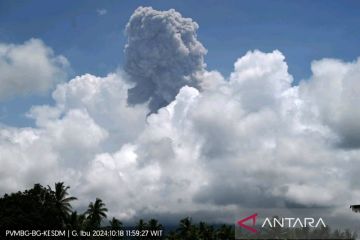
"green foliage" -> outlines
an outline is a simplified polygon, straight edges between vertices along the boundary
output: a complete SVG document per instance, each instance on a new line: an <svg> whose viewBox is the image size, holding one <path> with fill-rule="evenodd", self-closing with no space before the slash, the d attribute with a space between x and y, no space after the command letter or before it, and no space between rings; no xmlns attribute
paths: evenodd
<svg viewBox="0 0 360 240"><path fill-rule="evenodd" d="M71 209L70 202L73 198L70 198L63 202L60 196L66 196L68 187L64 188L62 195L57 195L49 188L45 188L39 184L35 184L32 189L21 192L13 193L9 195L5 194L3 198L0 198L0 225L2 228L13 229L60 229L64 227L68 217L69 210Z"/></svg>
<svg viewBox="0 0 360 240"><path fill-rule="evenodd" d="M65 186L63 182L55 183L55 188L48 187L46 188L36 183L33 188L24 191L10 194L5 194L0 200L0 224L1 228L14 230L19 229L42 229L46 230L51 229L88 230L97 229L112 230L116 231L124 229L123 223L116 218L112 218L107 226L101 225L107 217L108 210L102 200L98 198L93 202L88 205L88 209L82 214L78 214L77 211L72 211L71 202L77 199L74 197L70 197L68 191L70 187ZM149 236L145 238L147 239L188 240L229 240L235 238L235 229L233 225L210 225L205 222L193 223L191 217L187 217L180 220L177 228L173 231L167 232L161 237L153 237ZM338 230L332 230L328 227L323 227L312 230L308 228L294 229L270 228L266 230L266 234L270 234L273 239L294 239L298 236L308 236L308 239L356 239L357 235L349 230L342 231ZM165 230L162 224L156 219L151 219L147 221L140 219L134 228L137 230ZM115 237L107 236L100 239L125 239L122 237ZM93 237L81 239L97 239ZM143 237L139 239L146 239Z"/></svg>
<svg viewBox="0 0 360 240"><path fill-rule="evenodd" d="M142 230L148 229L147 228L147 223L142 219L140 219L138 223L136 225L136 229L141 231Z"/></svg>
<svg viewBox="0 0 360 240"><path fill-rule="evenodd" d="M102 219L107 217L106 212L108 211L101 199L97 198L96 198L95 202L91 202L88 207L88 209L85 213L87 216L88 221L89 225L88 224L89 229L97 229L100 227Z"/></svg>
<svg viewBox="0 0 360 240"><path fill-rule="evenodd" d="M114 217L113 217L111 221L109 221L110 227L113 230L121 230L123 227L123 223Z"/></svg>
<svg viewBox="0 0 360 240"><path fill-rule="evenodd" d="M70 215L71 213L72 208L70 202L78 199L74 197L66 197L70 194L68 194L68 189L71 187L67 186L65 187L63 182L59 182L55 184L55 191L51 191L53 190L48 186L49 190L55 197L55 206L63 217L66 217Z"/></svg>

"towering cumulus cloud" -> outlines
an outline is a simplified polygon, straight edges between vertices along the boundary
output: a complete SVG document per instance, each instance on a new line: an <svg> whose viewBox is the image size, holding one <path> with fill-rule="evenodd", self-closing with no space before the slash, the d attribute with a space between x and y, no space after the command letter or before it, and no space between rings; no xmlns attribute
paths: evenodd
<svg viewBox="0 0 360 240"><path fill-rule="evenodd" d="M301 83L302 97L308 100L316 113L325 125L331 128L338 136L338 143L340 147L351 148L360 148L360 108L358 108L360 91L360 60L359 57L356 61L349 63L334 59L323 59L318 61L314 61L311 66L313 74L311 81Z"/></svg>
<svg viewBox="0 0 360 240"><path fill-rule="evenodd" d="M166 105L173 100L181 87L185 85L199 87L199 83L196 78L196 74L204 69L204 57L206 50L201 43L197 40L196 31L198 27L197 23L188 18L183 18L181 14L172 9L168 11L158 11L154 10L150 7L139 7L131 17L126 29L126 33L128 37L128 42L125 48L126 61L125 70L130 76L130 80L136 84L134 88L129 89L128 103L133 104L143 103L150 100L149 106L152 112Z"/></svg>

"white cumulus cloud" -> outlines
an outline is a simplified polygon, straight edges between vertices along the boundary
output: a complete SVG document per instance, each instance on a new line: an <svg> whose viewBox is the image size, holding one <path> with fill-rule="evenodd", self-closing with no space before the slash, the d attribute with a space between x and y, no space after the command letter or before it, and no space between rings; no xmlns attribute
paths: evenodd
<svg viewBox="0 0 360 240"><path fill-rule="evenodd" d="M0 91L0 100L20 95L39 94L43 94L60 82L65 80L68 63L67 59L61 55L55 55L52 49L47 46L39 39L31 39L21 44L12 44L0 43L0 82L1 86Z"/></svg>
<svg viewBox="0 0 360 240"><path fill-rule="evenodd" d="M302 96L308 103L314 113L318 116L322 123L330 128L338 134L339 140L338 144L343 147L352 148L356 148L360 147L360 110L357 106L359 102L360 90L360 59L349 63L334 59L323 59L318 61L314 61L311 66L313 75L308 82L304 82L300 85Z"/></svg>

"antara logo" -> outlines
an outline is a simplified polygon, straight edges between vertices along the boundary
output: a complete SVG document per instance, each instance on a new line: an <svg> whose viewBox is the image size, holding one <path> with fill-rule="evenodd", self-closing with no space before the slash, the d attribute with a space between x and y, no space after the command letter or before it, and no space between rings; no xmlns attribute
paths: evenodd
<svg viewBox="0 0 360 240"><path fill-rule="evenodd" d="M255 226L256 224L256 217L259 215L256 213L254 214L249 216L243 219L238 221L237 223L239 226L244 228L254 233L258 232L257 231L256 229L245 224L245 222L250 221L248 220L252 220L252 226Z"/></svg>
<svg viewBox="0 0 360 240"><path fill-rule="evenodd" d="M322 218L315 219L310 217L302 218L304 219L298 218L278 218L274 217L270 219L270 218L266 217L261 226L261 228L268 227L273 228L278 227L282 227L282 228L286 227L291 228L301 227L301 228L305 227L309 227L316 228L319 226L326 227L326 225L323 220ZM258 230L254 228L256 226L256 222L258 214L259 213L256 213L249 216L238 221L237 222L238 225L243 228L254 233L258 233ZM246 223L250 221L252 222L250 223Z"/></svg>
<svg viewBox="0 0 360 240"><path fill-rule="evenodd" d="M262 228L266 226L267 225L271 228L278 227L276 226L283 227L294 228L299 227L303 228L305 227L309 227L316 228L319 226L326 227L326 225L322 218L315 219L310 217L302 218L304 219L296 218L291 218L287 217L289 218L273 218L272 221L268 218L266 218L262 225Z"/></svg>

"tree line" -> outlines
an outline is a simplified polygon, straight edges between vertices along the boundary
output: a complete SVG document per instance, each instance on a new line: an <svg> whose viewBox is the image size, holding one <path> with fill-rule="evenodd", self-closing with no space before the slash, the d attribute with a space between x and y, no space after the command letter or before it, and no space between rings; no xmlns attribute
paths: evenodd
<svg viewBox="0 0 360 240"><path fill-rule="evenodd" d="M69 195L68 191L70 187L65 186L63 182L57 182L53 188L49 186L45 187L39 184L35 184L33 188L27 190L9 194L5 194L0 200L0 229L23 230L27 229L46 230L52 229L81 230L87 231L96 229L113 230L120 230L125 229L123 222L114 217L108 220L107 215L108 210L103 202L100 198L96 198L95 201L89 203L88 208L82 213L72 210L71 202L78 199ZM178 225L168 232L161 223L155 219L151 219L147 221L140 219L133 228L137 230L164 230L165 234L160 237L139 237L138 239L195 240L193 239L206 240L226 240L235 239L235 229L233 225L226 224L216 225L209 224L205 222L193 223L190 216L180 220ZM293 238L298 234L305 234L298 231L306 231L308 238L325 239L331 238L336 239L355 239L356 235L348 230L344 231L337 230L331 231L330 228L318 229L312 231L306 227L302 229L269 229L271 235L273 239L280 239ZM101 237L101 239L125 239L122 237ZM90 237L87 239L96 239L96 237Z"/></svg>

